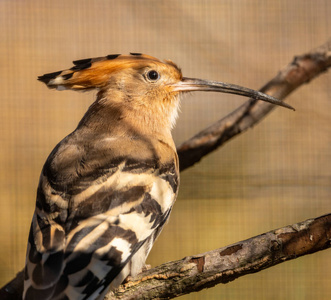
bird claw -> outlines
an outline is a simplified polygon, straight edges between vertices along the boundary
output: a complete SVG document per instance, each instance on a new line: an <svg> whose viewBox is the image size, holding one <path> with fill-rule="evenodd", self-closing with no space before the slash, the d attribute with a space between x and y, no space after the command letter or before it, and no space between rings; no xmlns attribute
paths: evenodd
<svg viewBox="0 0 331 300"><path fill-rule="evenodd" d="M153 267L149 264L146 264L141 270L139 274L149 270Z"/></svg>
<svg viewBox="0 0 331 300"><path fill-rule="evenodd" d="M138 275L145 272L146 271L150 270L153 267L149 264L146 264L137 275ZM130 275L128 275L122 283L123 284L127 284L129 282L135 280L133 279L135 278Z"/></svg>

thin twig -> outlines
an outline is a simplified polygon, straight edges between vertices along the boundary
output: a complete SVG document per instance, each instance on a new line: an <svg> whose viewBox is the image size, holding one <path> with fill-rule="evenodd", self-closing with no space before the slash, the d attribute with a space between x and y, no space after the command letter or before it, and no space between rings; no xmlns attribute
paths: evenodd
<svg viewBox="0 0 331 300"><path fill-rule="evenodd" d="M180 167L182 171L198 162L206 155L215 150L229 140L261 121L269 113L277 106L258 100L250 99L241 106L227 116L216 122L180 145L177 149L180 161ZM282 100L292 92L303 84L307 83L328 69L331 65L331 38L326 43L306 54L295 57L291 63L280 71L277 75L260 89L260 91Z"/></svg>

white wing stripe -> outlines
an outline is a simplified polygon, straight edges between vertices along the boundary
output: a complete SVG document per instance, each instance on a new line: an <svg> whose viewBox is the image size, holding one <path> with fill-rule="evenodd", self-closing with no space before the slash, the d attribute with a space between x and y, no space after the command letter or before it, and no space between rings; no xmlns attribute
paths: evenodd
<svg viewBox="0 0 331 300"><path fill-rule="evenodd" d="M127 259L131 254L131 244L127 241L121 238L114 238L111 243L111 245L115 247L117 250L122 252L121 259L121 263L125 262Z"/></svg>

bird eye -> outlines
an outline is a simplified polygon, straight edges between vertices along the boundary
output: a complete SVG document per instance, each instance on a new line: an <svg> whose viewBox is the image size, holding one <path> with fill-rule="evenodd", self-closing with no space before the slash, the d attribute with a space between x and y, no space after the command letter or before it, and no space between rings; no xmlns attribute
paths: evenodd
<svg viewBox="0 0 331 300"><path fill-rule="evenodd" d="M150 81L154 81L154 82L158 80L160 77L159 73L157 71L153 70L152 70L148 72L147 75L147 79Z"/></svg>

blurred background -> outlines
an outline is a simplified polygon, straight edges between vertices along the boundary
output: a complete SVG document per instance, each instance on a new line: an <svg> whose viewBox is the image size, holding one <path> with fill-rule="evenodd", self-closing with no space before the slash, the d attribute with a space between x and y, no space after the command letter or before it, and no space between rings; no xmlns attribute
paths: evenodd
<svg viewBox="0 0 331 300"><path fill-rule="evenodd" d="M141 52L163 59L171 59L181 67L185 76L223 81L258 89L271 78L294 57L322 44L331 36L331 2L327 0L284 0L272 1L258 0L122 1L99 0L91 1L38 0L30 1L1 0L0 5L0 87L1 99L0 122L0 282L1 286L14 277L24 266L27 237L34 208L36 190L41 169L46 158L56 144L74 129L82 116L95 97L95 93L58 92L47 88L36 80L37 76L71 67L72 60L120 53ZM298 111L278 108L261 123L238 137L181 174L180 192L170 220L147 260L152 266L227 245L273 229L331 212L331 122L331 74L327 73L302 87L286 100ZM231 283L185 296L179 299L300 299L327 299L331 292L331 268L330 249L322 252L285 263L256 274L246 276ZM245 101L243 97L209 93L193 93L182 100L180 119L173 134L177 145L230 112Z"/></svg>

